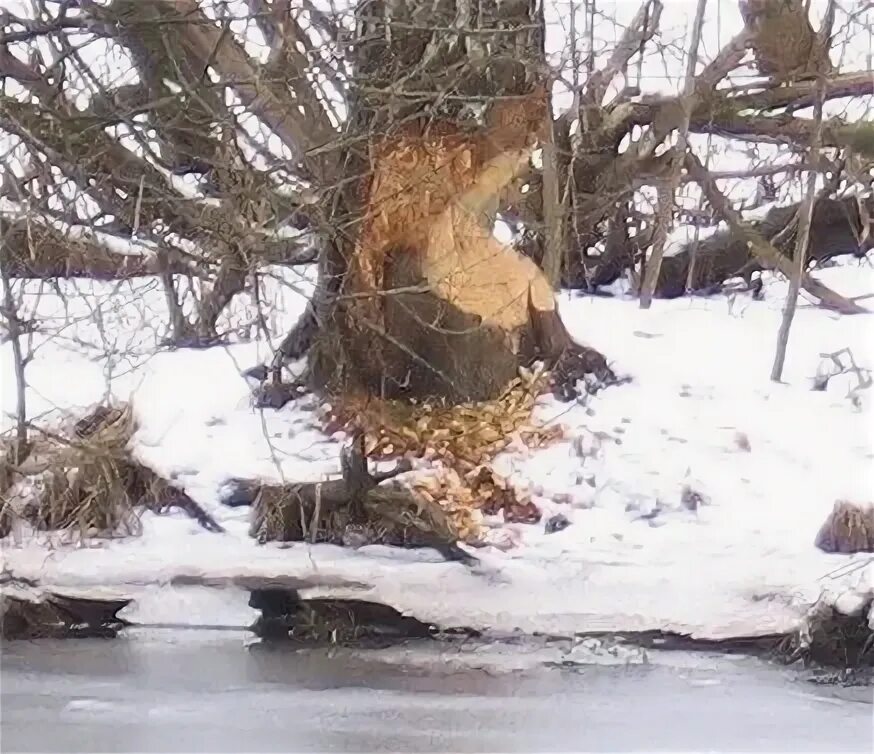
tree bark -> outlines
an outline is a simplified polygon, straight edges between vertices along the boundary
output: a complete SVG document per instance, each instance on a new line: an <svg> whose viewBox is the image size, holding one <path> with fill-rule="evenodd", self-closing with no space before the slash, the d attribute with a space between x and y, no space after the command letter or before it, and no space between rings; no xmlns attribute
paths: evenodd
<svg viewBox="0 0 874 754"><path fill-rule="evenodd" d="M561 281L563 264L566 248L567 194L562 189L558 153L552 116L552 109L550 105L549 109L547 141L543 149L543 174L542 178L544 234L545 238L542 267L550 285L557 289Z"/></svg>

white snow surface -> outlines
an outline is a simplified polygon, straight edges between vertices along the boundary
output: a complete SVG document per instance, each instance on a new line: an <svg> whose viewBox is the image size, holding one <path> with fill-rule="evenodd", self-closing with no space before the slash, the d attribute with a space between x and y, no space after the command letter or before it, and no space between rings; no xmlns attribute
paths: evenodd
<svg viewBox="0 0 874 754"><path fill-rule="evenodd" d="M790 630L822 594L846 611L859 610L874 584L874 567L867 556L826 555L812 545L816 532L839 497L863 503L872 499L872 430L869 390L857 390L854 375L838 375L824 391L811 391L812 379L823 367L822 355L849 347L860 367L874 366L874 316L843 317L803 301L795 318L782 385L768 380L786 285L767 275L763 302L743 295L657 301L643 312L634 299L559 295L560 313L575 337L603 351L632 382L606 389L583 405L542 398L536 412L541 420L562 422L571 429L567 441L524 455L503 455L496 464L515 484L530 488L545 517L561 512L572 522L566 530L548 535L540 525L505 524L493 535L516 541L514 548L476 550L483 563L473 569L442 561L432 550L409 551L373 546L354 551L328 545L258 545L247 536L248 511L221 506L219 490L231 477L317 481L337 472L342 437L326 437L314 423L314 399L304 399L279 411L255 411L242 370L266 359L271 344L257 340L203 350L158 350L167 318L158 281L147 279L119 284L60 281L63 298L47 284L28 280L22 317L35 316L46 332L32 336L33 360L27 365L28 416L45 422L88 407L108 394L132 401L140 427L134 439L136 455L161 474L174 478L227 528L227 534L209 534L181 513L143 515L142 537L75 543L19 531L2 543L5 566L50 588L93 591L99 588L148 595L147 604L162 605L159 588L185 578L216 584L247 578L290 577L314 586L310 594L348 596L384 602L426 621L507 631L674 630L712 638ZM312 285L312 269L301 279L297 272L277 271L263 293L271 333L280 333L300 315ZM849 297L874 291L874 271L869 258L817 271L824 282ZM10 343L0 346L3 424L11 426L16 394ZM224 318L241 334L253 334L254 304L241 295ZM244 608L209 602L203 622L225 623ZM695 511L682 504L684 487L701 501ZM172 600L157 610L168 621L169 605L186 603Z"/></svg>

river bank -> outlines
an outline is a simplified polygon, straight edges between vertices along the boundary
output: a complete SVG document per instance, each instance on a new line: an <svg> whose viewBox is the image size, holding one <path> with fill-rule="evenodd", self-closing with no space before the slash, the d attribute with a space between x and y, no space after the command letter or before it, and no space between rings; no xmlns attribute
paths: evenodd
<svg viewBox="0 0 874 754"><path fill-rule="evenodd" d="M487 547L476 550L480 563L471 568L430 551L368 545L355 549L328 544L258 544L250 535L249 510L221 504L230 479L319 483L336 475L345 438L327 434L315 416L319 402L311 395L274 412L253 409L243 369L268 357L270 344L251 339L209 349L160 349L156 333L138 326L143 311L162 322L160 289L94 284L56 300L46 291L33 291L32 314L38 319L57 315L66 300L78 316L75 342L45 337L28 368L28 410L43 424L67 415L80 416L107 395L131 403L137 422L130 453L164 479L173 480L225 530L208 532L182 511L140 513L135 537L76 536L75 530L43 532L16 525L2 542L3 568L51 593L93 595L108 592L177 623L188 620L184 594L167 588L188 585L248 588L255 582L306 591L308 596L375 601L425 623L495 631L551 634L661 632L711 640L801 632L812 607L822 605L848 617L870 617L874 564L869 553L824 552L816 546L817 533L839 499L864 505L870 496L871 447L870 390L860 388L853 373L833 374L823 389L811 389L832 361L823 356L849 348L861 363L870 364L871 318L848 318L808 305L798 311L805 337L794 340L783 385L766 379L786 284L768 275L763 300L743 296L664 301L643 313L633 300L559 295L562 315L575 336L612 355L618 371L634 379L570 407L545 397L534 407L538 423L565 426L567 437L554 445L499 457L500 473L539 507L540 522L487 521ZM859 296L872 289L871 267L844 265L822 270L823 281ZM288 279L268 292L278 331L294 320L306 302ZM125 370L115 370L90 324L97 309L111 331L130 338ZM254 313L240 303L228 313L229 325ZM12 384L8 347L3 346L4 386ZM560 513L568 525L551 531L544 523ZM4 408L11 412L16 391L3 391Z"/></svg>
<svg viewBox="0 0 874 754"><path fill-rule="evenodd" d="M370 649L402 646L411 640L426 639L439 652L441 647L509 649L514 654L553 653L548 662L560 668L579 664L574 652L608 648L606 659L623 657L645 662L648 652L687 652L756 657L780 664L814 668L824 682L863 682L874 677L874 635L868 623L869 605L849 616L822 603L810 611L798 628L784 632L737 634L716 638L668 629L600 629L591 625L561 632L473 626L422 621L385 604L364 600L314 596L318 589L295 589L292 581L247 579L236 582L158 586L129 586L123 591L105 586L76 590L49 591L35 583L25 583L7 578L0 588L0 638L12 640L127 638L153 628L245 631L249 637L295 648Z"/></svg>

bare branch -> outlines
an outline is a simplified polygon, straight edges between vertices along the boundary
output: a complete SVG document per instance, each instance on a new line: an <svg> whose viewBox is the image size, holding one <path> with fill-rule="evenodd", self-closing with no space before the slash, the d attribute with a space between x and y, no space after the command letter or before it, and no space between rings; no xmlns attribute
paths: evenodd
<svg viewBox="0 0 874 754"><path fill-rule="evenodd" d="M794 110L815 105L817 98L817 82L813 80L804 80L785 85L775 86L756 92L731 96L733 90L720 90L719 94L724 96L726 101L737 113L746 110L765 110L786 107L790 107ZM860 97L874 95L874 81L870 71L853 71L826 78L824 86L824 96L826 100L850 97Z"/></svg>
<svg viewBox="0 0 874 754"><path fill-rule="evenodd" d="M27 42L42 36L51 35L63 30L70 29L81 31L88 31L101 35L106 33L105 27L101 24L90 21L86 18L80 17L62 17L47 23L22 18L3 12L0 19L6 26L15 25L24 27L23 31L11 32L0 32L0 46L14 43Z"/></svg>
<svg viewBox="0 0 874 754"><path fill-rule="evenodd" d="M590 105L600 105L612 80L627 67L628 61L641 50L643 45L651 39L658 29L663 6L662 0L644 0L644 2L627 27L622 37L617 44L608 62L603 69L594 72L587 82L583 103Z"/></svg>
<svg viewBox="0 0 874 754"><path fill-rule="evenodd" d="M746 116L727 114L709 117L695 114L690 127L695 132L750 139L761 143L796 144L803 146L808 145L816 124L812 119L800 118L789 115L766 117ZM838 119L834 119L824 122L821 145L825 147L842 148L851 147L869 155L871 149L865 146L866 136L872 132L872 126L865 122L847 124Z"/></svg>

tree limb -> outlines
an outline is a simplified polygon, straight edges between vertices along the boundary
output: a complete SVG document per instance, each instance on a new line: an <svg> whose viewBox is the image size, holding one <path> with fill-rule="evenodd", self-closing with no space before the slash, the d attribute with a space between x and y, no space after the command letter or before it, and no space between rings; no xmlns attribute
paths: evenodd
<svg viewBox="0 0 874 754"><path fill-rule="evenodd" d="M625 69L630 59L641 50L642 46L652 38L658 29L663 6L662 0L645 0L627 27L604 68L594 72L587 82L582 101L584 105L601 105L607 89L614 78Z"/></svg>
<svg viewBox="0 0 874 754"><path fill-rule="evenodd" d="M689 128L698 133L712 133L717 135L750 139L760 142L807 145L816 126L812 119L800 118L789 115L770 117L764 116L758 117L716 113L709 116L695 114ZM868 155L868 151L864 146L865 138L873 132L871 124L864 122L847 124L835 119L824 122L821 143L823 147L844 148L849 147Z"/></svg>
<svg viewBox="0 0 874 754"><path fill-rule="evenodd" d="M212 64L220 71L228 84L234 87L243 102L270 127L299 160L303 161L314 175L327 183L336 178L337 155L324 155L317 161L307 154L311 149L324 146L338 137L331 125L324 108L315 96L304 70L294 69L283 71L283 82L294 87L295 97L290 97L286 88L266 79L252 63L248 55L230 35L222 35L222 30L207 18L200 9L196 0L175 0L166 12L183 16L188 23L183 27L186 39L201 58L212 60ZM305 62L297 53L288 60L300 65ZM290 28L288 34L288 49L295 47ZM171 0L153 0L168 6Z"/></svg>
<svg viewBox="0 0 874 754"><path fill-rule="evenodd" d="M30 217L6 227L0 242L4 249L4 263L6 272L10 277L45 278L86 277L99 280L113 280L157 274L159 270L159 263L155 255L115 253L97 239L76 236ZM178 262L171 262L168 270L178 274L188 272L187 266Z"/></svg>
<svg viewBox="0 0 874 754"><path fill-rule="evenodd" d="M85 18L77 17L62 17L49 22L44 22L23 18L4 12L0 17L5 26L16 25L24 27L22 31L7 31L0 33L0 46L15 43L27 42L42 36L53 34L65 30L90 31L97 34L105 33L105 28L100 24L96 24Z"/></svg>
<svg viewBox="0 0 874 754"><path fill-rule="evenodd" d="M772 86L759 91L746 94L731 95L731 90L722 90L716 93L738 111L747 110L765 110L786 107L798 109L815 105L816 99L816 81L806 79L788 85ZM824 95L826 100L848 97L871 96L874 92L874 79L869 71L853 71L830 76L825 80Z"/></svg>

